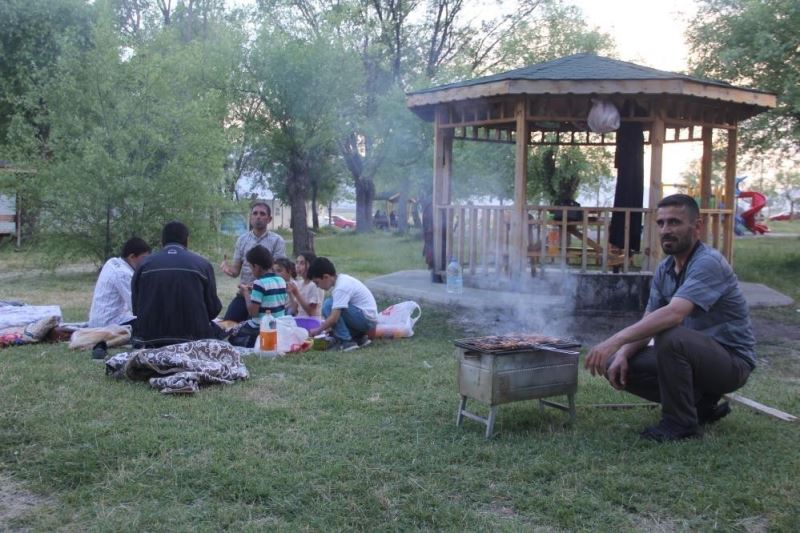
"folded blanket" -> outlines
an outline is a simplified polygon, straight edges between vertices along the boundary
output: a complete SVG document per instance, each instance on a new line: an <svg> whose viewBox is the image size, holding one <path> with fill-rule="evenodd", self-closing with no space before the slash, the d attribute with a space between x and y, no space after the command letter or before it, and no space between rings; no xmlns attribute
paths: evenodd
<svg viewBox="0 0 800 533"><path fill-rule="evenodd" d="M60 320L60 316L47 316L39 319L24 326L17 326L0 330L0 348L8 346L26 344L39 342L47 336L50 331L54 329Z"/></svg>
<svg viewBox="0 0 800 533"><path fill-rule="evenodd" d="M58 317L58 321L60 321L62 314L60 307L56 305L50 306L16 305L6 302L0 302L0 330L4 330L8 328L23 327L44 318L48 318L52 316Z"/></svg>
<svg viewBox="0 0 800 533"><path fill-rule="evenodd" d="M200 386L211 384L229 384L249 377L249 372L241 360L239 351L227 342L209 339L178 344L157 348L136 350L131 352L118 354L106 361L106 374L116 378L127 378L133 380L148 380L150 385L165 394L184 394L197 392Z"/></svg>

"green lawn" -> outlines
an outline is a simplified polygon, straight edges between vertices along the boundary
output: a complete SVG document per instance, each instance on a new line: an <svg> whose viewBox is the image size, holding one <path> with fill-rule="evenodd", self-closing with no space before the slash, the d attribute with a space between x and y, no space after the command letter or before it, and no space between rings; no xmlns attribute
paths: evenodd
<svg viewBox="0 0 800 533"><path fill-rule="evenodd" d="M736 238L734 245L734 263L736 272L740 279L765 284L787 295L800 303L800 242L800 221L783 222L768 222L770 230L785 236L775 237L760 236L756 237Z"/></svg>
<svg viewBox="0 0 800 533"><path fill-rule="evenodd" d="M0 477L43 497L33 510L4 524L0 498L0 528L49 530L315 531L428 529L455 531L655 530L794 531L800 521L800 456L797 452L800 425L779 422L738 408L699 441L659 446L638 441L637 431L658 419L653 410L606 411L588 408L588 404L631 400L581 370L577 424L569 426L564 412L538 412L531 401L500 407L495 440L484 441L482 428L469 420L462 429L453 425L458 400L451 340L463 333L444 310L426 308L412 339L379 342L348 355L313 352L277 360L247 359L251 380L230 386L208 388L191 397L165 397L141 383L117 382L104 376L102 365L61 345L34 345L0 351ZM24 299L33 303L62 303L69 320L85 318L94 277L90 272L14 275L13 271L33 267L29 260L6 249L0 250L0 299ZM383 234L365 237L343 234L317 238L317 252L332 257L340 270L364 278L400 269L422 268L419 240ZM800 414L800 347L767 342L758 349L768 357L742 394ZM737 239L736 264L749 278L763 271L796 288L800 272L779 266L797 256L797 239ZM797 327L795 307L776 313L776 319ZM232 295L235 279L220 281L220 297L226 302Z"/></svg>

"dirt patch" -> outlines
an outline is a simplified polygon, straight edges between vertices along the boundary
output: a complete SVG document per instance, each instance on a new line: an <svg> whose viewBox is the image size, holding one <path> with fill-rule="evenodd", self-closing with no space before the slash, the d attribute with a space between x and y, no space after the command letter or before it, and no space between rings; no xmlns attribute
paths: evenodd
<svg viewBox="0 0 800 533"><path fill-rule="evenodd" d="M755 336L758 342L766 342L772 344L782 343L787 341L800 342L800 326L791 322L783 322L772 317L768 317L756 315L751 315L751 319ZM789 313L796 312L793 308L786 312Z"/></svg>
<svg viewBox="0 0 800 533"><path fill-rule="evenodd" d="M42 507L53 504L50 499L35 494L22 488L20 484L11 477L0 472L0 531L25 531L25 529L13 526L15 521L38 510Z"/></svg>

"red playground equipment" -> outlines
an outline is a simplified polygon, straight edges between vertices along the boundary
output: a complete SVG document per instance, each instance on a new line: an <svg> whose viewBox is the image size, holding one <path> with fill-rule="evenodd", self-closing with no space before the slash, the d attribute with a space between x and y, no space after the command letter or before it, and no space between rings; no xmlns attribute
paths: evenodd
<svg viewBox="0 0 800 533"><path fill-rule="evenodd" d="M763 234L769 231L769 228L765 225L756 221L756 214L760 212L767 204L767 200L764 194L756 191L738 191L739 184L745 177L737 178L736 184L738 193L736 198L743 199L750 199L750 207L737 216L744 227L754 234Z"/></svg>

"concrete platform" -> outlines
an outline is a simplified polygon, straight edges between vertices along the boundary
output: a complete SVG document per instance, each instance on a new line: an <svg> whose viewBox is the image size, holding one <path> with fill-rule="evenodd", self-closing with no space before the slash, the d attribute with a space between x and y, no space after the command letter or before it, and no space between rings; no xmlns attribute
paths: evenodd
<svg viewBox="0 0 800 533"><path fill-rule="evenodd" d="M432 283L430 271L425 270L407 270L369 279L366 284L374 294L390 298L405 299L444 306L460 306L475 309L507 310L511 308L524 312L525 307L538 310L547 309L549 314L566 316L572 314L574 306L566 297L554 293L552 284L542 284L541 291L522 292L487 288L464 287L463 293L459 295L447 293L445 283ZM762 284L739 281L739 285L751 308L786 306L792 305L794 301L789 297ZM613 314L614 310L610 309L606 311Z"/></svg>
<svg viewBox="0 0 800 533"><path fill-rule="evenodd" d="M444 306L462 306L477 309L491 309L495 310L508 308L510 304L522 300L530 300L535 299L537 307L559 307L564 305L563 297L550 294L541 295L535 294L523 294L489 288L483 289L464 286L462 294L451 294L446 291L446 283L432 283L430 271L424 270L408 270L372 278L365 283L374 294L392 298L400 298Z"/></svg>

